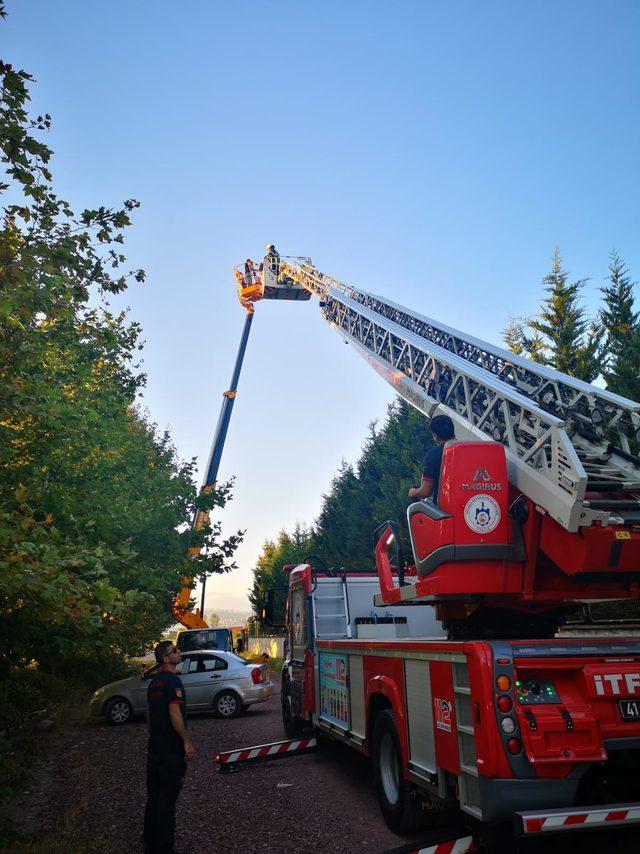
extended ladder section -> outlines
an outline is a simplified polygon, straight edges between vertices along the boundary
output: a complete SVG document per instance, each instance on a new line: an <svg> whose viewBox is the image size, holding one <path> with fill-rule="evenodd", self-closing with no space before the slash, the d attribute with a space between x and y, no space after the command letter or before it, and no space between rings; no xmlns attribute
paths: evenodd
<svg viewBox="0 0 640 854"><path fill-rule="evenodd" d="M280 276L301 286L319 297L324 319L364 356L406 401L429 417L437 407L454 418L458 439L498 441L506 447L511 482L569 531L593 524L629 524L640 521L640 460L635 456L640 440L640 405L467 335L321 273L306 259L281 261Z"/></svg>

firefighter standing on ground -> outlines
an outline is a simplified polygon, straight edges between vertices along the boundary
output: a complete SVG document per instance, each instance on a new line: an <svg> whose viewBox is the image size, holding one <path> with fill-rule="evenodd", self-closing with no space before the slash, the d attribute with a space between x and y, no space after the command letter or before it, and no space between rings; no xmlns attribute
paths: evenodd
<svg viewBox="0 0 640 854"><path fill-rule="evenodd" d="M192 758L194 750L186 732L185 691L181 681L175 672L176 666L181 660L181 654L171 641L163 641L157 645L154 651L156 660L161 666L150 682L147 694L147 708L149 735L147 770L147 798L144 822L145 854L170 854L174 851L175 835L175 810L186 770L186 762Z"/></svg>
<svg viewBox="0 0 640 854"><path fill-rule="evenodd" d="M444 449L455 442L455 431L452 419L446 415L437 415L431 419L430 426L436 446L427 452L423 465L422 482L420 487L410 488L407 496L412 499L423 499L429 498L437 504L441 468Z"/></svg>

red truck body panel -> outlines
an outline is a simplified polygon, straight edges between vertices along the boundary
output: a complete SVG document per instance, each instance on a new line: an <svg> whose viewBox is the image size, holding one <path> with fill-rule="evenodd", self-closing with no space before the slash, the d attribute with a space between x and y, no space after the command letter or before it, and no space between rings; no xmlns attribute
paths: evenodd
<svg viewBox="0 0 640 854"><path fill-rule="evenodd" d="M283 673L290 686L293 712L314 726L377 759L373 735L377 717L385 708L393 711L405 779L439 797L457 798L461 810L486 823L519 820L524 832L546 832L554 826L571 827L573 823L598 823L603 804L581 808L580 782L595 771L620 768L620 759L628 755L640 766L640 638L557 638L546 640L450 640L420 636L415 629L422 616L434 612L429 606L389 609L371 617L371 596L376 587L376 576L352 573L320 578L305 566L292 568L290 581L288 654ZM615 813L615 804L625 802L625 823L640 821L640 790L631 797L617 798L603 814ZM319 627L334 636L322 637Z"/></svg>

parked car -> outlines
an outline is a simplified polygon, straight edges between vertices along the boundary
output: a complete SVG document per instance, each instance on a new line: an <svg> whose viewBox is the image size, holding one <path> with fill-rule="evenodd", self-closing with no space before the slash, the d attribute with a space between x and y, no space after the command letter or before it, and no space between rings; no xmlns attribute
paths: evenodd
<svg viewBox="0 0 640 854"><path fill-rule="evenodd" d="M186 653L176 670L184 685L187 702L187 713L212 711L221 718L234 718L251 705L266 700L273 692L273 685L266 667L252 663L230 652L215 650ZM90 702L90 713L92 717L105 717L109 723L116 725L124 724L134 717L146 714L146 703L149 680L160 669L158 664L141 674L111 683L100 688L95 692Z"/></svg>

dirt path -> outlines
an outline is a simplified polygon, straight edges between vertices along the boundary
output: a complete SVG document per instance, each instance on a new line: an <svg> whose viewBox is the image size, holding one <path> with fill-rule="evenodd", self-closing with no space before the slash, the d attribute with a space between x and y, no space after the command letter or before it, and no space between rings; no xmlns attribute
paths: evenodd
<svg viewBox="0 0 640 854"><path fill-rule="evenodd" d="M216 751L282 739L278 693L237 720L222 721L210 716L193 717L188 726L198 753L186 779L177 812L179 847L193 854L276 851L280 854L316 854L325 850L341 854L378 853L405 843L388 830L382 820L368 763L356 753L343 747L246 768L233 775L215 773L212 758ZM16 829L38 842L1 849L12 854L83 854L89 852L132 854L143 851L140 841L145 794L146 725L141 721L121 728L70 720L43 736L41 756L34 767L33 783L24 797L10 807ZM543 852L600 851L637 852L638 836L634 832L626 838L610 834L545 841Z"/></svg>
<svg viewBox="0 0 640 854"><path fill-rule="evenodd" d="M236 720L222 721L208 715L193 717L188 724L198 754L187 775L176 813L180 846L195 854L228 851L274 851L316 854L320 850L339 852L383 851L402 842L386 828L379 813L367 762L351 752L339 749L246 768L231 776L215 773L212 759L215 751L282 739L278 693ZM12 805L11 814L16 830L39 840L37 846L12 846L10 851L141 852L140 834L145 795L146 728L143 721L119 728L84 722L61 723L42 739L42 753L34 768L33 785L20 801Z"/></svg>

